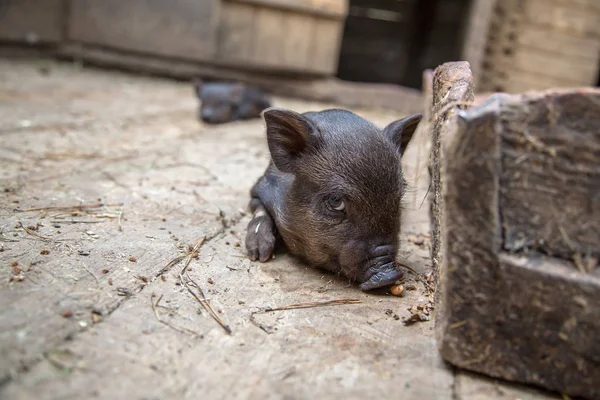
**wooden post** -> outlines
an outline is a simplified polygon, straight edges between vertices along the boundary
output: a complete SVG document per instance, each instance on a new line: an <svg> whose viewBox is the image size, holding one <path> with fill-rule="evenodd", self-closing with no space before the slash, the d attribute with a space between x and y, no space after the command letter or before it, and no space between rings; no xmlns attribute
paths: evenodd
<svg viewBox="0 0 600 400"><path fill-rule="evenodd" d="M443 255L441 245L443 213L442 204L442 179L443 151L453 134L456 116L458 111L465 108L474 101L474 89L469 62L450 62L442 65L435 70L431 79L426 75L424 80L427 85L432 85L431 90L426 87L425 94L429 99L425 101L430 105L424 115L429 116L429 124L431 132L432 149L430 155L430 168L432 187L431 216L432 244L432 259L434 282L438 282L440 267Z"/></svg>

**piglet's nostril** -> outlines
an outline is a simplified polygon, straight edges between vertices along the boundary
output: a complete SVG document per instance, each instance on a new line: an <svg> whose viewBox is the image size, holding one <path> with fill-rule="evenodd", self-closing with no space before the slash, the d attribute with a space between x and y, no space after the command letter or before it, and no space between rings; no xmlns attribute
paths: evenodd
<svg viewBox="0 0 600 400"><path fill-rule="evenodd" d="M395 253L394 248L394 246L390 245L379 245L374 248L371 253L372 257L391 256Z"/></svg>
<svg viewBox="0 0 600 400"><path fill-rule="evenodd" d="M397 269L395 263L391 262L388 263L375 265L367 269L365 279L360 285L360 288L365 291L377 288L391 284L402 278L404 274L401 270Z"/></svg>
<svg viewBox="0 0 600 400"><path fill-rule="evenodd" d="M211 109L203 109L202 112L202 117L205 119L210 119L213 115L213 113Z"/></svg>

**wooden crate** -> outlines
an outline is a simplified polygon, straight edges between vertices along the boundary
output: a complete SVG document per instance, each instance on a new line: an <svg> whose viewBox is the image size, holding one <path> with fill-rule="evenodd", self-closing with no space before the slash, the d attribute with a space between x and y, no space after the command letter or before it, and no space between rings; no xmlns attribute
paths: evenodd
<svg viewBox="0 0 600 400"><path fill-rule="evenodd" d="M347 13L347 0L223 0L221 4L217 61L232 66L247 68L287 71L300 73L333 75L337 70L339 51L344 21Z"/></svg>
<svg viewBox="0 0 600 400"><path fill-rule="evenodd" d="M553 87L570 87L593 86L597 83L600 57L600 2L596 0L503 0L496 3L495 11L488 34L486 51L484 55L481 90L486 91L502 91L515 93L533 89L545 89Z"/></svg>
<svg viewBox="0 0 600 400"><path fill-rule="evenodd" d="M53 43L62 39L64 18L64 5L63 0L0 0L0 40L14 42L27 43L32 45Z"/></svg>
<svg viewBox="0 0 600 400"><path fill-rule="evenodd" d="M434 203L432 218L440 229L433 232L434 261L439 274L436 308L436 326L438 347L443 358L456 366L508 380L531 383L574 396L596 399L600 397L600 207L600 135L600 89L560 90L520 95L497 94L477 106L461 112L453 100L472 102L473 87L468 66L451 64L442 66L434 72L432 105L434 120L433 163Z"/></svg>
<svg viewBox="0 0 600 400"><path fill-rule="evenodd" d="M336 72L343 24L347 11L346 0L177 0L167 2L162 0L102 0L79 0L71 2L70 16L68 26L68 37L71 41L155 56L177 58L243 69L290 72L304 74L330 75Z"/></svg>
<svg viewBox="0 0 600 400"><path fill-rule="evenodd" d="M119 49L124 51L151 54L157 56L175 57L193 60L212 60L216 51L216 34L218 19L219 0L125 0L77 0L70 2L68 29L68 39L77 42Z"/></svg>

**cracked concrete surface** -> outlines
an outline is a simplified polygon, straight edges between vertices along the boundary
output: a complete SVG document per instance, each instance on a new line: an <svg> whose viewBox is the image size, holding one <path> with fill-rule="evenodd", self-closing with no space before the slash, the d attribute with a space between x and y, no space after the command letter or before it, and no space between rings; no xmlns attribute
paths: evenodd
<svg viewBox="0 0 600 400"><path fill-rule="evenodd" d="M1 399L125 398L140 399L191 398L317 398L512 399L557 398L548 394L455 371L441 360L435 348L432 321L406 326L401 321L410 315L407 308L428 302L423 280L409 273L407 285L415 285L403 298L384 294L365 294L341 278L309 267L283 253L267 264L253 263L244 257L243 244L249 188L265 169L268 158L261 120L208 127L195 120L197 103L189 84L85 68L42 60L0 60L0 383ZM420 205L427 189L426 142L422 132L405 157L406 171L412 189L405 200L401 260L422 275L430 271L427 204ZM170 261L188 251L202 236L207 238L190 264L190 274L232 328L229 336L178 282L183 262L168 267ZM359 299L362 303L251 314L261 309L309 301L346 299ZM327 105L275 98L275 105L302 111L326 108ZM359 113L382 125L402 115L363 109ZM152 306L161 295L155 314Z"/></svg>

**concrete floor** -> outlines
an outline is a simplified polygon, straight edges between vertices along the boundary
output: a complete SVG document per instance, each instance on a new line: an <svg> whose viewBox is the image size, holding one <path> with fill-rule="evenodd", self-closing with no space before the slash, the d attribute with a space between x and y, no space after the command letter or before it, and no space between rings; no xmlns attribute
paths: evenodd
<svg viewBox="0 0 600 400"><path fill-rule="evenodd" d="M401 260L419 273L419 277L409 273L405 297L363 293L345 280L302 264L284 253L265 265L246 260L243 249L249 188L265 169L268 158L261 120L210 127L195 120L197 104L190 85L39 60L0 60L0 399L128 398L132 399L329 398L474 399L538 399L559 397L529 388L509 385L452 369L439 358L433 336L433 320L406 326L402 320L410 316L408 309L430 301L423 279L430 272L427 203L421 205L427 186L425 135L420 134L405 156L407 176L413 188L405 200ZM183 262L169 266L170 261L183 254L202 237L206 237L188 271L232 330L228 335L178 281ZM297 303L357 298L361 303L260 313L256 311ZM328 106L275 98L276 105L304 112ZM386 112L362 109L359 113L381 125L401 116Z"/></svg>

